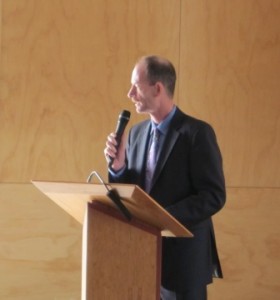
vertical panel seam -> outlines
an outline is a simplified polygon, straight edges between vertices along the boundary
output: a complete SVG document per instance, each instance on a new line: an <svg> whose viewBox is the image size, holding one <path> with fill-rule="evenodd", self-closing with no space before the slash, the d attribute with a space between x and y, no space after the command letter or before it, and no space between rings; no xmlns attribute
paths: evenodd
<svg viewBox="0 0 280 300"><path fill-rule="evenodd" d="M180 103L180 83L181 77L180 79L181 61L181 41L182 23L182 0L180 0L179 11L179 39L178 62L178 72L177 77L178 75L177 83L177 87L178 91L177 93L178 97L177 101L178 107Z"/></svg>
<svg viewBox="0 0 280 300"><path fill-rule="evenodd" d="M3 15L2 8L3 10L2 5L2 0L0 0L0 68L2 71L2 36L3 26L2 21L3 23L2 18L2 13Z"/></svg>

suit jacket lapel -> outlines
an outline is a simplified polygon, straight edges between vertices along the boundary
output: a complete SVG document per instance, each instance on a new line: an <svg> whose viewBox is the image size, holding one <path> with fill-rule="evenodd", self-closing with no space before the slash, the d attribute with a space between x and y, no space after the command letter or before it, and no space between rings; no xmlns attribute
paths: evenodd
<svg viewBox="0 0 280 300"><path fill-rule="evenodd" d="M142 176L140 177L144 178L145 174L146 159L148 144L149 140L150 128L150 122L147 122L143 128L142 128L137 141L137 146L139 153L136 154L137 164L137 169L140 170L141 168L142 172Z"/></svg>
<svg viewBox="0 0 280 300"><path fill-rule="evenodd" d="M152 186L154 185L164 166L180 134L179 129L180 131L181 125L181 117L182 113L177 107L177 110L172 120L171 121L164 143L161 150L160 148L160 150L158 162L156 167L152 184Z"/></svg>

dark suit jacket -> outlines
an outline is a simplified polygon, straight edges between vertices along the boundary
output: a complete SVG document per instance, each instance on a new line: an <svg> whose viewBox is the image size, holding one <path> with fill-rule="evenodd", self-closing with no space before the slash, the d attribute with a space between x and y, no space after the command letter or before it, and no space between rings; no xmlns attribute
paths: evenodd
<svg viewBox="0 0 280 300"><path fill-rule="evenodd" d="M213 226L211 216L220 210L225 202L225 185L222 164L222 159L213 129L210 125L187 115L177 108L160 153L150 194L155 200L193 233L195 238L163 238L162 267L162 284L165 288L179 292L194 286L205 285L213 281L211 276L222 277L221 269L216 246ZM110 182L121 182L137 184L144 189L145 164L150 126L150 120L135 125L130 131L126 151L126 170L118 177L109 176Z"/></svg>

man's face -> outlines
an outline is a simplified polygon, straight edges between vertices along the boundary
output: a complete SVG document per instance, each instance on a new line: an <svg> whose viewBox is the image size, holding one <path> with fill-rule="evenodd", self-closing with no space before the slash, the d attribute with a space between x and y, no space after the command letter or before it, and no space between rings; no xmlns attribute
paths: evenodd
<svg viewBox="0 0 280 300"><path fill-rule="evenodd" d="M135 105L136 111L139 113L152 113L155 108L155 86L150 84L147 79L146 72L146 64L140 62L133 70L131 78L131 87L127 95L132 101Z"/></svg>

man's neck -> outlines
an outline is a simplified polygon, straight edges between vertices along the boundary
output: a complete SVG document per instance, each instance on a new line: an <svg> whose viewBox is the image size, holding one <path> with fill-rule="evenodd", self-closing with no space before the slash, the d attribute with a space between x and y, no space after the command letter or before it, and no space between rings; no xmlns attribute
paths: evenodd
<svg viewBox="0 0 280 300"><path fill-rule="evenodd" d="M157 124L161 123L169 114L172 110L174 108L174 104L175 103L171 102L171 105L169 105L158 111L154 114L150 114L150 117L153 122Z"/></svg>

